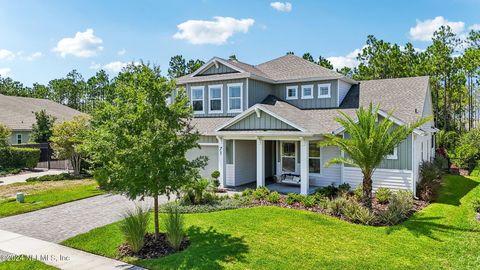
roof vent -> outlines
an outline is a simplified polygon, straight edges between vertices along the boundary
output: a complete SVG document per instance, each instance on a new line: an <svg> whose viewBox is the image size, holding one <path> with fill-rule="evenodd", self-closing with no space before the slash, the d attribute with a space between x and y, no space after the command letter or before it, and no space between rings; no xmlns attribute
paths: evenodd
<svg viewBox="0 0 480 270"><path fill-rule="evenodd" d="M415 109L415 113L418 113L418 109L416 107Z"/></svg>

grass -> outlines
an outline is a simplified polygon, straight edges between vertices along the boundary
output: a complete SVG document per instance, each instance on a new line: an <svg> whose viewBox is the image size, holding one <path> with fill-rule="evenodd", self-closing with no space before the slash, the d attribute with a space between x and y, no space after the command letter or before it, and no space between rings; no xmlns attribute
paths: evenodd
<svg viewBox="0 0 480 270"><path fill-rule="evenodd" d="M353 224L331 217L311 212L273 207L259 207L198 214L186 214L185 219L191 244L186 250L163 258L147 260L137 260L133 258L123 258L123 260L151 269L363 269L479 269L480 261L480 224L475 219L475 214L471 205L473 198L480 196L480 178L469 178L458 176L446 176L438 200L400 225L389 227L371 227ZM114 258L118 257L117 248L123 241L118 225L114 223L67 240L63 244L71 247Z"/></svg>
<svg viewBox="0 0 480 270"><path fill-rule="evenodd" d="M104 192L96 188L99 186L92 180L71 180L69 181L41 182L17 183L8 185L0 186L0 217L4 217L19 214L57 205L68 202L93 196L98 195ZM23 192L26 194L25 199L25 203L17 203L14 197L17 192Z"/></svg>
<svg viewBox="0 0 480 270"><path fill-rule="evenodd" d="M29 270L33 269L40 270L55 270L59 268L47 265L45 263L35 260L27 259L24 257L22 257L14 260L9 260L2 262L0 262L0 270Z"/></svg>

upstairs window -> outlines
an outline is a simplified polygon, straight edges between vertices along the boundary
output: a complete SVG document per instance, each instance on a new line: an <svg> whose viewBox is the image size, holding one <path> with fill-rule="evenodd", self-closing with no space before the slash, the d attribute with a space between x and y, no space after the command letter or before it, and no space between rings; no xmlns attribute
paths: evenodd
<svg viewBox="0 0 480 270"><path fill-rule="evenodd" d="M302 85L302 99L312 99L313 97L313 85Z"/></svg>
<svg viewBox="0 0 480 270"><path fill-rule="evenodd" d="M204 113L204 87L202 86L200 87L192 87L191 90L191 100L194 113L197 114Z"/></svg>
<svg viewBox="0 0 480 270"><path fill-rule="evenodd" d="M231 113L242 112L242 100L243 84L241 83L237 83L233 84L228 84L228 112Z"/></svg>
<svg viewBox="0 0 480 270"><path fill-rule="evenodd" d="M222 100L222 94L223 86L221 85L209 85L209 112L212 113L218 113L223 111Z"/></svg>
<svg viewBox="0 0 480 270"><path fill-rule="evenodd" d="M292 99L297 99L298 97L298 92L297 94L298 87L296 86L287 86L286 89L286 98L287 100Z"/></svg>
<svg viewBox="0 0 480 270"><path fill-rule="evenodd" d="M331 96L331 84L319 84L318 87L318 98L330 98Z"/></svg>

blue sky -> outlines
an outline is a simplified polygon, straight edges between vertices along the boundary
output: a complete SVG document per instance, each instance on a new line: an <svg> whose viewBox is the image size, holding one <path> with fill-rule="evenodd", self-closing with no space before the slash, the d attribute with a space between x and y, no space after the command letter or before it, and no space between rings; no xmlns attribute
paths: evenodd
<svg viewBox="0 0 480 270"><path fill-rule="evenodd" d="M35 82L46 83L51 79L65 76L71 69L77 69L86 79L102 67L114 76L121 66L128 62L141 60L160 65L165 74L171 55L182 54L186 59L195 58L207 60L214 56L225 57L235 53L238 59L248 63L257 64L283 55L288 51L294 51L298 56L309 51L315 58L320 55L330 58L335 65L355 65L354 52L364 45L367 35L372 34L381 39L402 44L409 41L422 50L430 43L426 41L437 26L448 23L459 34L465 33L471 28L480 29L480 0L430 1L286 1L216 1L212 0L192 1L160 1L134 0L88 1L18 0L14 1L0 0L0 74L7 75L28 85Z"/></svg>

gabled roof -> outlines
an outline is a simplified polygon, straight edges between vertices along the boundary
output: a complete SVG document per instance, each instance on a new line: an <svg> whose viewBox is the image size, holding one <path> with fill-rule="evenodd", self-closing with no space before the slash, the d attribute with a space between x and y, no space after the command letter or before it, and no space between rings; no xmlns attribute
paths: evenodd
<svg viewBox="0 0 480 270"><path fill-rule="evenodd" d="M79 111L49 100L33 98L10 96L0 95L0 123L4 124L13 130L31 131L33 123L36 123L35 112L41 111L42 109L46 110L47 114L54 116L57 120L56 121L60 122L71 119L75 116L81 114Z"/></svg>
<svg viewBox="0 0 480 270"><path fill-rule="evenodd" d="M284 83L302 81L317 80L341 79L353 83L357 82L339 73L316 64L294 55L286 55L258 65L252 65L235 60L226 60L218 57L214 57L193 73L177 78L177 84L182 84L208 81L247 78L251 78L271 83ZM217 63L221 63L239 72L237 73L228 73L205 76L197 76L203 71Z"/></svg>
<svg viewBox="0 0 480 270"><path fill-rule="evenodd" d="M296 128L305 134L318 134L338 132L341 127L334 119L340 116L339 110L354 118L356 109L360 106L367 107L371 102L375 105L380 104L380 114L386 115L393 110L392 119L399 124L409 124L414 122L422 117L424 101L428 88L429 77L413 77L411 78L405 78L363 81L358 85L353 86L339 108L319 109L308 109L302 110L274 96L270 95L261 103L257 104L233 118L213 118L214 120L206 118L195 118L198 122L205 121L209 123L216 121L217 126L210 125L209 134L229 134L235 131L225 131L221 128L234 124L255 111L257 109L264 111ZM423 133L419 129L417 133ZM209 125L206 123L201 126Z"/></svg>

